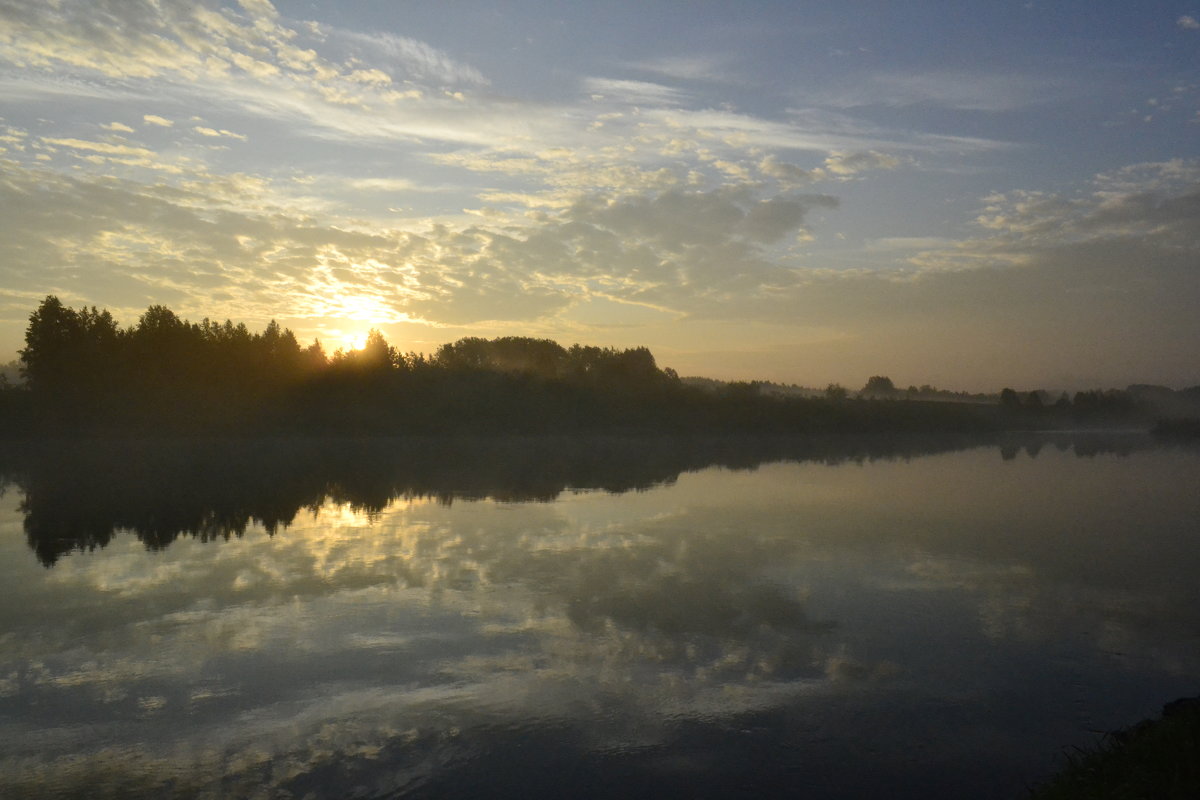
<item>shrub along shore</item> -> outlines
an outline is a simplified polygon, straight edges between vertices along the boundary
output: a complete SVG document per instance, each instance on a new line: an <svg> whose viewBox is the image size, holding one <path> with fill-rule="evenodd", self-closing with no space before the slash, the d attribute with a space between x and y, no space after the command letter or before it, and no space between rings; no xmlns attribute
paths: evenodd
<svg viewBox="0 0 1200 800"><path fill-rule="evenodd" d="M1200 796L1200 696L1176 700L1165 705L1160 718L1141 722L1131 727L1108 733L1092 748L1067 754L1067 765L1059 774L1030 793L1032 800L1090 800L1117 799L1192 800Z"/></svg>

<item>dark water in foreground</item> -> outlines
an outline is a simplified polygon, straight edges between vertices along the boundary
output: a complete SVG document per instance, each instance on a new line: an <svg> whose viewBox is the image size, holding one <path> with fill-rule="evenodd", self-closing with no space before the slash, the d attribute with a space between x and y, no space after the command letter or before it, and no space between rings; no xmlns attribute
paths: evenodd
<svg viewBox="0 0 1200 800"><path fill-rule="evenodd" d="M1062 749L1157 712L1162 703L1200 688L1200 454L1126 437L1111 443L1066 438L1013 444L802 448L781 462L777 451L586 447L572 456L566 444L475 449L466 443L387 458L350 450L177 453L134 448L97 455L84 448L12 462L0 517L0 797L727 797L734 796L1015 798L1058 766Z"/></svg>

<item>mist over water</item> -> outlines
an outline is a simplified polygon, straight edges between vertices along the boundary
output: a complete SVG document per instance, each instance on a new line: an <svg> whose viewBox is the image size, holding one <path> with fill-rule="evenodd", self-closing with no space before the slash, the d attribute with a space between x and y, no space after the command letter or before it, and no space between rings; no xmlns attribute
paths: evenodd
<svg viewBox="0 0 1200 800"><path fill-rule="evenodd" d="M9 487L0 502L0 794L6 797L617 796L1014 797L1056 768L1059 751L1156 712L1165 701L1195 692L1200 672L1200 549L1195 546L1200 456L1138 437L1048 437L975 442L956 439L826 443L701 441L649 444L636 440L416 443L275 444L272 448L77 445L3 457Z"/></svg>

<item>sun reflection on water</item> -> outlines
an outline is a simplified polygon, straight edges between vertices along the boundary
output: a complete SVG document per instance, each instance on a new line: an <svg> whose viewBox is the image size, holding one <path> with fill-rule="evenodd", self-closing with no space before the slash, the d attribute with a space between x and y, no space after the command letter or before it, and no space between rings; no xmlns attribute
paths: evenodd
<svg viewBox="0 0 1200 800"><path fill-rule="evenodd" d="M404 496L380 508L327 497L270 534L257 522L229 540L181 537L157 552L125 533L101 550L68 554L48 572L28 555L18 512L0 507L0 554L12 609L0 673L0 697L44 732L38 743L0 726L0 786L86 786L112 753L75 737L48 709L76 708L94 722L89 742L111 739L128 755L114 775L175 776L193 797L252 791L272 769L280 795L322 775L329 764L387 764L388 775L486 751L491 730L585 729L586 750L610 752L668 746L678 721L704 726L797 707L834 725L839 702L885 702L891 693L922 690L935 699L962 687L948 652L968 651L962 662L986 671L961 678L972 686L1007 673L1006 643L1078 642L1088 658L1087 636L1072 634L1083 618L1089 631L1108 631L1100 645L1145 653L1147 633L1172 629L1167 604L1153 628L1139 621L1159 609L1161 573L1120 593L1076 582L1054 583L1053 548L1040 563L1030 562L1046 532L977 535L993 505L1003 510L1024 496L1063 534L1030 490L1054 470L1085 470L1089 483L1057 482L1073 513L1114 540L1128 526L1118 510L1092 511L1112 490L1106 472L1127 475L1127 464L1042 455L999 484L995 453L980 451L907 463L873 463L850 469L781 464L737 474L715 470L683 474L675 484L618 496L598 492L567 494L552 504ZM929 618L955 623L953 651L944 650ZM1193 655L1167 638L1159 647L1187 670ZM927 496L937 486L948 499L912 509L900 501ZM1180 606L1177 628L1192 631L1190 606ZM1163 463L1160 484L1178 472L1179 464Z"/></svg>

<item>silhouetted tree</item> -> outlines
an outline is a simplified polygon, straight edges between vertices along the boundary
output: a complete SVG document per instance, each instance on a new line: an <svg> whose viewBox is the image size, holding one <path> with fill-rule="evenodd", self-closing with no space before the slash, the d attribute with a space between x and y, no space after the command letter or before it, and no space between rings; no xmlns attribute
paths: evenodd
<svg viewBox="0 0 1200 800"><path fill-rule="evenodd" d="M48 296L31 315L25 337L26 345L19 353L21 364L21 373L31 389L39 392L60 391L69 389L79 362L84 335L82 323L75 311L64 306L56 296Z"/></svg>
<svg viewBox="0 0 1200 800"><path fill-rule="evenodd" d="M56 296L48 296L31 315L25 336L26 346L20 351L21 373L31 393L36 396L38 411L56 418L62 424L69 426L88 422L100 413L105 389L119 379L117 373L122 334L109 311L99 311L94 307L77 311L63 305Z"/></svg>
<svg viewBox="0 0 1200 800"><path fill-rule="evenodd" d="M829 383L824 391L824 397L828 400L835 402L840 402L846 400L848 396L848 390L839 384L835 383Z"/></svg>
<svg viewBox="0 0 1200 800"><path fill-rule="evenodd" d="M382 372L404 364L395 350L389 345L381 332L372 328L368 333L362 348L348 351L337 350L332 363L341 368L359 372Z"/></svg>
<svg viewBox="0 0 1200 800"><path fill-rule="evenodd" d="M464 432L625 432L716 431L786 432L969 429L983 424L971 409L952 404L897 403L893 404L842 403L847 390L832 383L823 398L810 398L761 383L712 383L708 390L683 383L673 370L660 368L650 350L574 345L567 349L550 340L525 337L466 338L441 346L432 357L397 351L374 329L361 350L339 351L327 358L318 340L303 349L293 334L273 320L259 333L233 321L189 323L163 305L150 306L131 328L122 330L107 311L69 309L49 296L31 316L21 365L30 389L3 397L5 409L38 408L43 430L90 427L117 432L192 434L302 431L345 434ZM865 391L894 397L892 381L875 375Z"/></svg>
<svg viewBox="0 0 1200 800"><path fill-rule="evenodd" d="M1077 419L1090 422L1099 421L1116 421L1129 418L1136 413L1136 404L1128 392L1113 389L1103 390L1079 391L1074 396L1072 404L1072 414Z"/></svg>
<svg viewBox="0 0 1200 800"><path fill-rule="evenodd" d="M871 376L860 393L866 396L891 397L896 393L896 389L891 379L885 376Z"/></svg>

